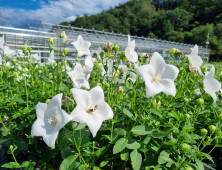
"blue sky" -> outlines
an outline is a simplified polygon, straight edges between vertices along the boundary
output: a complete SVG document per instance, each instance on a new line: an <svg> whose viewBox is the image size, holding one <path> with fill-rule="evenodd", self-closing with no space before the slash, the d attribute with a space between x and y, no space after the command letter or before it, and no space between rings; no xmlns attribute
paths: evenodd
<svg viewBox="0 0 222 170"><path fill-rule="evenodd" d="M110 8L110 6L114 7L121 3L128 1L129 0L0 0L0 26L4 26L20 28L27 28L27 25L30 24L30 26L35 27L37 26L40 19L44 22L46 22L54 24L58 24L63 21L73 21L78 16L82 16L84 13L89 15L99 13Z"/></svg>

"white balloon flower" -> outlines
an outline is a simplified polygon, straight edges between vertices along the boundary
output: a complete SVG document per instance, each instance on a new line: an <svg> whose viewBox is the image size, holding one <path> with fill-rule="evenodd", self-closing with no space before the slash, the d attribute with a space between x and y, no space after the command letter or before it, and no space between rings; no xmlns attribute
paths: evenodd
<svg viewBox="0 0 222 170"><path fill-rule="evenodd" d="M73 82L74 86L74 87L79 88L84 87L89 89L90 87L88 81L86 79L84 74L83 73L83 69L81 65L82 64L76 63L76 67L75 65L74 70L67 73L70 77Z"/></svg>
<svg viewBox="0 0 222 170"><path fill-rule="evenodd" d="M71 117L72 115L73 121L74 121L87 124L94 138L96 136L97 132L101 126L103 121L105 120L112 119L114 115L112 110L108 104L104 101L104 94L103 90L100 86L96 86L96 87L92 89L89 91L87 91L80 89L75 88L71 89L71 91L77 104L76 108L74 109L70 115Z"/></svg>
<svg viewBox="0 0 222 170"><path fill-rule="evenodd" d="M65 111L61 109L61 105L62 93L60 94L58 94L52 98L52 99L48 104L44 103L39 103L36 105L36 109L37 119L32 126L31 133L32 136L42 136L44 141L49 147L54 148L56 139L58 134L59 130L64 126L71 120L72 120L72 117L65 112Z"/></svg>
<svg viewBox="0 0 222 170"><path fill-rule="evenodd" d="M125 54L127 58L129 61L134 63L138 61L138 56L136 52L134 51L135 45L135 40L131 41L129 34L128 37L128 44L125 50Z"/></svg>
<svg viewBox="0 0 222 170"><path fill-rule="evenodd" d="M191 54L189 55L188 56L190 63L198 70L199 74L202 74L200 67L202 65L203 61L199 55L198 57L198 47L196 44L192 50Z"/></svg>
<svg viewBox="0 0 222 170"><path fill-rule="evenodd" d="M213 66L210 71L211 72L207 73L205 77L203 82L204 84L204 88L205 92L211 95L214 101L214 103L215 103L217 99L216 92L220 91L221 89L221 85L219 81L213 78L215 71L215 70L214 66Z"/></svg>
<svg viewBox="0 0 222 170"><path fill-rule="evenodd" d="M85 79L88 80L90 76L91 71L92 73L93 67L94 65L92 56L90 55L88 55L85 60L85 65L84 65L82 70L84 75L85 75Z"/></svg>
<svg viewBox="0 0 222 170"><path fill-rule="evenodd" d="M84 41L81 35L79 35L77 41L70 43L73 45L74 45L78 52L78 56L80 57L84 55L90 55L90 52L89 48L91 45L91 43L89 42Z"/></svg>
<svg viewBox="0 0 222 170"><path fill-rule="evenodd" d="M174 81L176 78L179 72L178 68L172 65L166 64L164 60L159 53L155 52L154 53L150 61L150 64L145 65L138 67L135 68L136 72L140 75L145 82L146 90L146 95L148 98L161 92L163 92L170 95L175 96L176 92Z"/></svg>

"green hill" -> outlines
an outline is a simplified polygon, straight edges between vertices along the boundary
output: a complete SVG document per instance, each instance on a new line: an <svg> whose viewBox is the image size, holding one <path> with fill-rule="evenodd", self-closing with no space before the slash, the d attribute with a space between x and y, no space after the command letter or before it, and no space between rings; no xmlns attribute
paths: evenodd
<svg viewBox="0 0 222 170"><path fill-rule="evenodd" d="M201 45L205 47L207 38L206 37L209 30L210 35L209 40L209 47L211 49L211 58L214 59L216 58L222 60L222 13L221 9L222 5L222 0L150 0L131 0L123 4L120 4L114 8L111 8L98 14L89 16L85 14L81 17L77 17L75 21L70 22L71 26L89 28L89 29L93 28L97 30L113 31L117 33L123 32L121 33L162 39L180 42L195 44ZM62 25L68 25L69 23L63 21Z"/></svg>

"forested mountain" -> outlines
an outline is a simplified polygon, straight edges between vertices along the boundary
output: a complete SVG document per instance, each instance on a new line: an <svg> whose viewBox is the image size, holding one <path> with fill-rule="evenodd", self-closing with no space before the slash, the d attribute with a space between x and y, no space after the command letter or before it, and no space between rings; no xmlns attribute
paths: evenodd
<svg viewBox="0 0 222 170"><path fill-rule="evenodd" d="M111 8L98 14L89 16L85 14L74 21L70 22L71 26L89 28L93 28L97 30L114 31L114 32L148 37L153 38L163 39L180 42L195 44L201 45L205 47L207 38L208 30L210 35L209 39L212 57L220 57L222 60L222 9L221 11L222 4L222 0L131 0L123 4L120 4L114 8ZM63 21L62 25L68 25L69 23Z"/></svg>

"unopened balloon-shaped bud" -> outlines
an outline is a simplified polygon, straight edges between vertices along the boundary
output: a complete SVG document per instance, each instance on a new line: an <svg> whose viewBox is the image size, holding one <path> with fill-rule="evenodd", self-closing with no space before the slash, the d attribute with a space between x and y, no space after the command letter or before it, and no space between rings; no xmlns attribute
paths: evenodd
<svg viewBox="0 0 222 170"><path fill-rule="evenodd" d="M205 101L201 98L200 98L196 100L198 104L202 105L204 102Z"/></svg>
<svg viewBox="0 0 222 170"><path fill-rule="evenodd" d="M185 143L184 142L181 146L181 149L186 153L189 149L189 145Z"/></svg>
<svg viewBox="0 0 222 170"><path fill-rule="evenodd" d="M208 127L211 133L214 133L217 127L213 125L212 125L208 126Z"/></svg>
<svg viewBox="0 0 222 170"><path fill-rule="evenodd" d="M208 133L208 130L204 128L202 129L201 130L201 134L203 137L207 135L206 134Z"/></svg>
<svg viewBox="0 0 222 170"><path fill-rule="evenodd" d="M48 99L46 100L46 104L47 104L52 100Z"/></svg>

